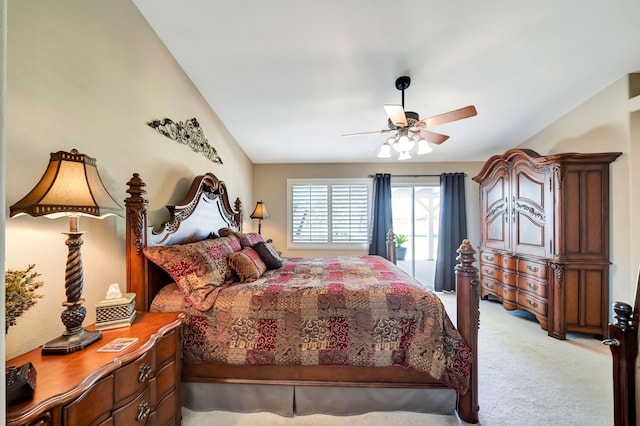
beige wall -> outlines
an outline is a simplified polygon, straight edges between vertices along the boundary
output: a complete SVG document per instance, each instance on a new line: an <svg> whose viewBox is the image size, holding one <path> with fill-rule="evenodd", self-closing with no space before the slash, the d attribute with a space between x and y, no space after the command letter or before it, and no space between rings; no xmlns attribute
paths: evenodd
<svg viewBox="0 0 640 426"><path fill-rule="evenodd" d="M287 179L300 178L366 178L369 174L382 173L389 173L397 175L419 175L439 174L445 172L462 172L466 174L465 185L466 203L468 222L468 236L474 245L479 244L480 235L479 226L479 204L478 185L471 180L481 169L483 163L479 162L453 163L417 163L395 162L391 163L349 163L327 164L254 164L254 195L256 199L262 199L266 204L272 217L271 220L263 221L262 228L262 236L273 239L273 246L287 256L313 256L319 253L301 250L288 250L286 245L287 237ZM323 251L322 255L361 254L365 251ZM438 178L430 178L432 182L438 182ZM257 229L257 224L253 224L253 228ZM251 212L247 206L247 212Z"/></svg>
<svg viewBox="0 0 640 426"><path fill-rule="evenodd" d="M631 171L630 165L640 162L640 135L639 112L632 113L628 89L628 78L624 77L611 85L526 142L522 147L531 148L543 155L564 152L620 152L624 153L611 166L611 202L610 206L611 218L611 236L610 301L623 301L630 304L634 300L638 268L640 264L640 244L637 239L640 232L637 213L640 206L640 171Z"/></svg>
<svg viewBox="0 0 640 426"><path fill-rule="evenodd" d="M36 184L47 166L50 152L75 149L95 158L103 181L114 198L120 202L126 198L125 185L133 172L138 172L146 182L153 225L167 218L163 206L180 201L182 194L172 189L178 183L184 191L194 176L210 171L229 183L229 192L248 202L252 199L252 164L137 10L129 0L91 1L8 0L8 83L6 103L6 267L17 269L34 262L46 285L42 289L45 298L18 320L6 337L6 354L9 358L34 348L61 334L64 328L59 319L64 299L64 271L67 253L62 232L68 230L68 220L26 217L8 218L8 206L18 201ZM95 321L95 303L104 298L107 285L116 281L125 289L124 218L111 217L101 221L88 218L81 219L80 228L86 232L82 249L84 268L84 295L87 312L86 325ZM161 135L146 125L149 121L167 117L179 122L196 116L209 142L218 151L225 164L215 164L189 148Z"/></svg>

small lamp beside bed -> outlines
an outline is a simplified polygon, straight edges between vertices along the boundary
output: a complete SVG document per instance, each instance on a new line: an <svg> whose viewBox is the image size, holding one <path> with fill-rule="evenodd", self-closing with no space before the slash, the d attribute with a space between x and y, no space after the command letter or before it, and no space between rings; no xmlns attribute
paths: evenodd
<svg viewBox="0 0 640 426"><path fill-rule="evenodd" d="M261 224L262 220L267 220L272 218L266 207L266 204L262 200L258 201L254 210L249 217L252 219L258 219L258 234L262 235L261 234Z"/></svg>
<svg viewBox="0 0 640 426"><path fill-rule="evenodd" d="M102 337L102 332L98 330L86 330L82 326L87 310L82 306L83 270L80 248L83 242L82 233L79 229L79 216L87 216L101 219L111 215L122 215L122 207L113 199L104 186L97 171L96 160L73 149L70 153L62 151L51 153L49 165L37 185L22 199L10 207L10 217L26 214L35 217L43 216L54 219L65 216L70 217L70 230L66 233L67 237L68 254L66 266L65 283L66 301L62 303L65 308L61 315L61 319L66 328L65 332L59 337L43 345L41 354L67 354L81 350Z"/></svg>

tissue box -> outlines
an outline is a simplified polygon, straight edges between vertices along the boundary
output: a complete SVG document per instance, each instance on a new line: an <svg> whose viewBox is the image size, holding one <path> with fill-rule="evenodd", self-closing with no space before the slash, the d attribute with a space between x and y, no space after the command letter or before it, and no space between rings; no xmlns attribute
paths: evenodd
<svg viewBox="0 0 640 426"><path fill-rule="evenodd" d="M125 293L122 298L104 300L96 304L96 329L102 330L106 329L129 326L134 321L136 313L135 310L135 293Z"/></svg>

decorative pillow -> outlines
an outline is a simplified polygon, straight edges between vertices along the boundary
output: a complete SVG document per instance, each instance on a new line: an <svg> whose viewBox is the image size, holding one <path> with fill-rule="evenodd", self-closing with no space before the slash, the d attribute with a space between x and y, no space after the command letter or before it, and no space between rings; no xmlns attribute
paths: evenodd
<svg viewBox="0 0 640 426"><path fill-rule="evenodd" d="M240 241L240 243L243 248L252 247L256 244L264 241L261 235L257 233L248 233L246 234L242 234L238 237Z"/></svg>
<svg viewBox="0 0 640 426"><path fill-rule="evenodd" d="M221 228L218 232L220 236L226 236L235 235L239 240L242 248L252 247L259 242L264 241L261 235L257 233L247 233L245 234L234 230L230 228Z"/></svg>
<svg viewBox="0 0 640 426"><path fill-rule="evenodd" d="M262 241L255 244L253 248L259 255L265 264L268 270L277 269L282 267L283 263L282 259L278 254L268 243Z"/></svg>
<svg viewBox="0 0 640 426"><path fill-rule="evenodd" d="M252 282L258 279L267 269L265 264L256 251L249 247L248 247L230 255L229 256L229 265L238 275L241 282Z"/></svg>
<svg viewBox="0 0 640 426"><path fill-rule="evenodd" d="M218 235L221 237L226 237L231 235L238 236L237 234L242 234L230 228L226 227L224 228L220 228L218 231Z"/></svg>
<svg viewBox="0 0 640 426"><path fill-rule="evenodd" d="M201 244L200 248L205 251L207 256L211 259L222 259L226 263L229 255L242 249L239 240L234 236L229 236L227 237L221 237L211 240L205 240L200 242ZM229 284L236 281L238 277L235 272L227 265L224 278L225 284Z"/></svg>
<svg viewBox="0 0 640 426"><path fill-rule="evenodd" d="M229 267L227 261L228 255L240 249L239 241L234 237L226 237L213 240L209 239L193 243L170 246L145 247L143 252L147 258L162 268L171 276L190 303L198 310L205 311L212 307L216 295L215 288L234 280L235 276Z"/></svg>

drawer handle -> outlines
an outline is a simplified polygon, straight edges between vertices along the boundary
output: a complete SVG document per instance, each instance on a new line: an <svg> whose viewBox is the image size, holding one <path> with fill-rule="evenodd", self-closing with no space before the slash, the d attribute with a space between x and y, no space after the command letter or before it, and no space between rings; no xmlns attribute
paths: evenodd
<svg viewBox="0 0 640 426"><path fill-rule="evenodd" d="M485 272L489 275L493 276L494 275L494 271L492 270L487 270L489 269L485 270Z"/></svg>
<svg viewBox="0 0 640 426"><path fill-rule="evenodd" d="M537 302L533 302L529 299L526 299L528 305L534 308L537 308L538 307L538 303Z"/></svg>
<svg viewBox="0 0 640 426"><path fill-rule="evenodd" d="M494 257L492 256L485 255L485 258L486 260L491 262L494 261Z"/></svg>
<svg viewBox="0 0 640 426"><path fill-rule="evenodd" d="M152 371L151 367L148 365L143 363L139 368L139 372L138 379L139 382L144 382L148 380L151 375Z"/></svg>
<svg viewBox="0 0 640 426"><path fill-rule="evenodd" d="M531 265L527 265L527 269L532 272L538 272L538 267L532 267Z"/></svg>
<svg viewBox="0 0 640 426"><path fill-rule="evenodd" d="M527 282L527 287L528 287L533 290L536 291L538 290L538 285L536 284L532 284L531 282Z"/></svg>
<svg viewBox="0 0 640 426"><path fill-rule="evenodd" d="M139 404L136 419L137 423L138 422L144 421L149 415L151 411L151 409L149 405L150 404L145 401L143 401Z"/></svg>
<svg viewBox="0 0 640 426"><path fill-rule="evenodd" d="M485 286L490 289L494 289L496 287L493 284L489 283L485 283Z"/></svg>

